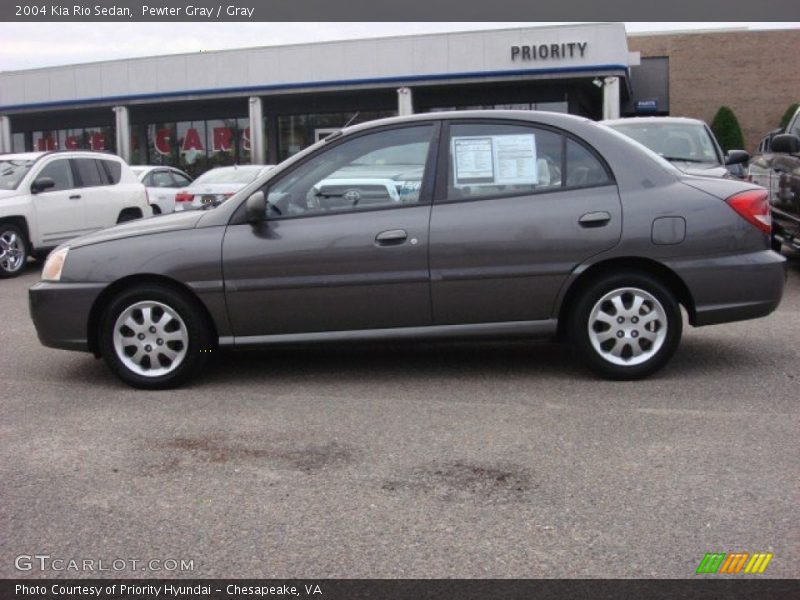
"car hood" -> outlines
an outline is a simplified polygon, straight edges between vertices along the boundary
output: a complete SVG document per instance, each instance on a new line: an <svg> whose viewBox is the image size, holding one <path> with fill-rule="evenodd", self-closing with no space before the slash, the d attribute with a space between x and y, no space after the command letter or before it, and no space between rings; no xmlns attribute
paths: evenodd
<svg viewBox="0 0 800 600"><path fill-rule="evenodd" d="M75 248L113 240L194 228L199 220L207 213L200 211L192 211L171 214L150 218L140 219L128 222L76 238L64 245Z"/></svg>
<svg viewBox="0 0 800 600"><path fill-rule="evenodd" d="M680 161L669 161L677 168L686 174L703 176L706 177L712 177L725 178L730 177L729 171L723 166L711 163L696 163Z"/></svg>
<svg viewBox="0 0 800 600"><path fill-rule="evenodd" d="M186 192L196 195L230 193L235 193L250 183L210 183L206 184L192 185L184 188Z"/></svg>

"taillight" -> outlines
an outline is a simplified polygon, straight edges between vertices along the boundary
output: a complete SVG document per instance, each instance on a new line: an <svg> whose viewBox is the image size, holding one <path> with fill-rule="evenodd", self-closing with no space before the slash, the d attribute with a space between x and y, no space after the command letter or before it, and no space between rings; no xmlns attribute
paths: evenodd
<svg viewBox="0 0 800 600"><path fill-rule="evenodd" d="M771 233L772 223L767 190L749 190L729 197L726 201L739 215L765 233Z"/></svg>
<svg viewBox="0 0 800 600"><path fill-rule="evenodd" d="M193 195L186 192L180 192L176 194L175 199L176 202L192 202L194 196Z"/></svg>

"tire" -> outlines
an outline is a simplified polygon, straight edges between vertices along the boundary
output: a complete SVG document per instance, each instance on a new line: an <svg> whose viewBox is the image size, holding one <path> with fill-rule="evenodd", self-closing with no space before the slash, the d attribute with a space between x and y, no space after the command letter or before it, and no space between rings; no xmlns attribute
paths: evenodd
<svg viewBox="0 0 800 600"><path fill-rule="evenodd" d="M0 278L11 278L20 275L25 269L27 262L29 245L26 237L20 228L15 225L8 223L2 223L0 226Z"/></svg>
<svg viewBox="0 0 800 600"><path fill-rule="evenodd" d="M662 368L670 359L678 347L682 333L682 316L678 302L670 291L660 280L643 272L625 271L602 277L589 284L579 297L570 316L569 327L570 341L586 365L599 376L615 380L632 380L647 377Z"/></svg>
<svg viewBox="0 0 800 600"><path fill-rule="evenodd" d="M197 374L206 363L213 346L210 327L196 301L182 293L163 285L149 284L131 288L120 293L111 300L102 317L99 331L100 351L111 371L126 383L139 389L167 389L179 386Z"/></svg>

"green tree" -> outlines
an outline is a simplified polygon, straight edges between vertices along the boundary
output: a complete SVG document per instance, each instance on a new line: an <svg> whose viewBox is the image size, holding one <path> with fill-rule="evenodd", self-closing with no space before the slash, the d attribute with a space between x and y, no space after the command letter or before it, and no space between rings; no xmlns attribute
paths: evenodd
<svg viewBox="0 0 800 600"><path fill-rule="evenodd" d="M720 144L724 152L733 149L740 149L744 148L744 141L741 129L733 110L726 106L722 106L717 112L711 124L711 128Z"/></svg>
<svg viewBox="0 0 800 600"><path fill-rule="evenodd" d="M800 105L800 103L794 103L788 107L786 111L781 119L779 126L781 129L785 129L788 125L791 119L794 115Z"/></svg>

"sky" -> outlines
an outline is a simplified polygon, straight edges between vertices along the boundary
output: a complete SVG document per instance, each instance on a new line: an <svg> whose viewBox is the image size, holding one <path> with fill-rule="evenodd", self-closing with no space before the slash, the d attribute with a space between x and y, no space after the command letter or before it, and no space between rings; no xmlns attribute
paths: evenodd
<svg viewBox="0 0 800 600"><path fill-rule="evenodd" d="M481 22L411 22L369 23L369 32L365 34L365 24L336 22L266 23L5 23L0 23L0 71L5 71L90 62L103 60L238 48L411 34L554 25L563 23ZM762 23L630 22L625 24L629 33L698 29L726 29L735 28L756 29L799 28L800 23Z"/></svg>

